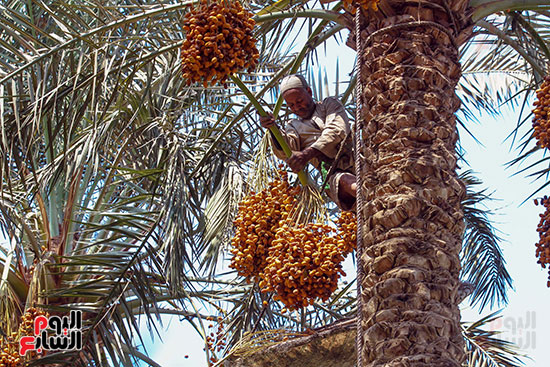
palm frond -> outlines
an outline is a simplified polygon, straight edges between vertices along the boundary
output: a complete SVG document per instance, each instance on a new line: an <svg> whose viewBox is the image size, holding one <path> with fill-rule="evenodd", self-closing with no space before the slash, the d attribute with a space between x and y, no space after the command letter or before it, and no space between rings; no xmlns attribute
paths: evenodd
<svg viewBox="0 0 550 367"><path fill-rule="evenodd" d="M470 298L472 306L479 305L481 311L487 305L493 307L494 303L498 305L507 303L507 291L513 282L505 266L505 262L500 246L501 240L496 233L489 219L490 212L479 207L484 201L490 199L490 195L486 194L485 190L475 191L475 187L482 183L472 175L470 171L465 171L461 177L467 188L466 198L463 202L464 215L466 226L461 255L462 268L461 273L461 278L474 285L474 290Z"/></svg>
<svg viewBox="0 0 550 367"><path fill-rule="evenodd" d="M520 110L516 126L509 135L512 145L518 148L518 159L509 162L509 167L534 158L536 163L530 164L530 168L534 168L532 175L537 178L544 178L549 171L544 158L539 158L537 149L533 149L534 141L532 126L525 124L532 120L531 105L534 91L539 87L543 77L550 69L550 33L548 29L550 18L548 12L543 9L539 11L512 11L501 13L480 22L474 38L462 49L462 56L464 76L459 84L459 93L463 101L462 111L468 120L474 120L476 111L487 111L493 114L498 114L502 106L506 105ZM526 170L522 169L518 173Z"/></svg>
<svg viewBox="0 0 550 367"><path fill-rule="evenodd" d="M467 362L463 366L474 367L479 367L483 366L492 367L519 367L526 364L523 360L524 355L520 354L517 347L511 342L498 338L502 331L494 330L485 330L484 327L502 316L497 316L500 310L490 314L475 322L469 323L462 323L462 333L466 342Z"/></svg>

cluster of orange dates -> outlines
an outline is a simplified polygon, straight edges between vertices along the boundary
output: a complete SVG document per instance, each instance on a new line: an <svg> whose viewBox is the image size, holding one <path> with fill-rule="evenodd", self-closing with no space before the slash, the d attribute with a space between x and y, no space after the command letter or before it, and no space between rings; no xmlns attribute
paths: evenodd
<svg viewBox="0 0 550 367"><path fill-rule="evenodd" d="M237 271L239 275L249 278L254 278L260 275L267 264L268 251L275 236L276 230L281 227L284 222L289 216L297 201L297 196L299 192L299 187L291 188L286 172L280 172L281 178L270 183L268 188L259 193L250 193L239 205L238 214L234 222L235 230L235 235L231 241L233 257L230 266Z"/></svg>
<svg viewBox="0 0 550 367"><path fill-rule="evenodd" d="M185 23L183 27L187 33L181 49L183 76L189 85L193 82L202 82L205 89L210 82L212 86L217 82L223 84L231 73L244 69L255 69L259 55L252 32L255 24L251 13L244 9L238 0L202 0L196 8L188 12L185 16Z"/></svg>
<svg viewBox="0 0 550 367"><path fill-rule="evenodd" d="M29 307L23 315L22 315L20 324L17 332L13 332L10 336L0 337L0 344L1 348L0 353L0 367L22 367L24 363L24 357L19 355L19 339L23 336L30 336L34 335L34 321L37 316L47 316L49 315L42 310L34 307Z"/></svg>
<svg viewBox="0 0 550 367"><path fill-rule="evenodd" d="M537 262L544 268L546 268L546 265L550 264L550 199L545 195L540 201L540 204L545 207L545 212L540 215L540 221L537 227L537 231L539 234L539 241L536 245L536 257L538 258ZM547 282L547 286L550 287L550 268L549 270L549 277ZM540 200L535 199L535 204L538 205Z"/></svg>
<svg viewBox="0 0 550 367"><path fill-rule="evenodd" d="M356 225L355 213L343 212L338 220L336 228L327 224L310 223L306 224L295 224L291 218L292 210L296 204L299 188L290 186L285 172L281 172L282 179L273 181L268 188L260 193L253 193L245 198L239 206L239 212L235 221L236 232L232 242L232 251L233 256L230 267L236 269L239 275L258 281L262 292L276 292L274 299L282 301L288 309L298 309L312 304L318 298L326 301L337 287L339 276L344 274L341 264L347 254L356 247Z"/></svg>
<svg viewBox="0 0 550 367"><path fill-rule="evenodd" d="M537 140L537 145L542 148L550 148L550 75L546 75L539 89L536 90L536 98L533 111L534 116L533 123L534 136ZM549 197L545 196L540 200L540 204L545 207L545 212L540 215L540 221L537 227L537 231L539 234L539 240L536 245L536 253L537 261L544 269L550 262L550 202ZM550 268L549 270L549 277L546 285L550 288ZM535 199L535 205L539 204L539 200Z"/></svg>
<svg viewBox="0 0 550 367"><path fill-rule="evenodd" d="M534 113L533 123L534 135L538 142L538 145L543 148L550 148L550 76L546 76L540 87L536 92L536 99L534 103L533 115Z"/></svg>
<svg viewBox="0 0 550 367"><path fill-rule="evenodd" d="M0 337L1 350L0 351L0 366L11 367L18 367L22 366L23 358L19 354L18 348L18 344L15 340L11 340L11 338L5 337Z"/></svg>
<svg viewBox="0 0 550 367"><path fill-rule="evenodd" d="M218 317L216 331L210 331L206 338L206 346L210 353L209 361L208 365L211 366L218 362L217 354L225 348L227 340L227 338L224 332L224 326L222 317ZM210 324L207 329L212 329L215 327L214 324ZM210 317L209 316L208 321L214 321L214 318Z"/></svg>
<svg viewBox="0 0 550 367"><path fill-rule="evenodd" d="M340 229L339 234L341 237L340 245L341 250L347 253L351 253L355 249L357 241L357 219L355 213L348 211L342 211L337 221L338 228Z"/></svg>
<svg viewBox="0 0 550 367"><path fill-rule="evenodd" d="M355 248L355 242L347 242L345 238L353 237L342 231L343 227L340 226L339 234L334 227L327 224L307 224L291 225L285 224L276 231L276 237L272 243L267 260L267 266L261 276L260 286L264 292L273 291L277 293L273 300L281 300L289 310L293 310L313 304L318 297L325 302L336 289L340 275L345 275L341 265L347 254Z"/></svg>

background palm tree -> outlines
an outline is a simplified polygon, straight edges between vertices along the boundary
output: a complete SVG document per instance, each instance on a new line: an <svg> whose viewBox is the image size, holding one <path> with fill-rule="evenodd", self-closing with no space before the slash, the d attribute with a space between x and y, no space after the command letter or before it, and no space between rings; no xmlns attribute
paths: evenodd
<svg viewBox="0 0 550 367"><path fill-rule="evenodd" d="M15 331L26 306L37 305L60 315L76 308L85 312L85 347L81 352L49 354L37 364L51 363L132 365L135 358L155 364L135 347L135 337L141 338L136 316L144 314L153 329L160 314L176 314L187 318L205 336L204 315L197 305L229 302L227 320L232 345L248 331L287 327L312 327L339 319L357 310L351 283L339 291L327 305L318 304L298 315L284 316L276 304L264 309L264 297L255 286L232 280L214 278L225 238L220 234L246 189L245 180L251 167L256 146L262 141L251 105L236 86L210 88L188 87L181 78L178 50L185 36L181 23L192 2L174 3L92 2L81 5L69 2L13 1L1 5L2 47L0 54L1 133L1 227L11 246L6 250L1 282L2 331L8 335ZM262 57L257 72L240 76L244 82L276 112L280 106L273 88L282 75L315 61L315 50L352 23L351 16L339 14L340 4L329 11L309 8L310 4L282 2L249 5L256 15ZM545 34L537 33L537 27L546 21L545 13L506 13L507 23L499 18L479 25L506 42L489 39L503 60L514 50L529 62L525 68L536 77L528 86L537 85L537 71L543 70ZM466 258L478 258L483 251L492 255L484 267L465 268L465 277L476 280L475 299L483 305L504 300L509 281L493 234L480 212L470 212L479 225L470 227L471 238L464 252ZM293 42L300 50L291 54L285 39L294 35L299 27L308 27L308 40ZM348 101L356 81L355 77L334 92ZM476 70L492 69L497 58L486 58L484 63L471 63ZM486 107L478 93L472 97L478 107ZM323 95L322 83L317 83L316 98ZM269 177L269 171L263 168L255 176ZM458 256L461 242L457 236L454 256ZM479 11L471 13L481 19L487 14ZM472 23L458 13L463 25ZM495 3L479 3L482 10ZM370 16L381 17L382 11Z"/></svg>

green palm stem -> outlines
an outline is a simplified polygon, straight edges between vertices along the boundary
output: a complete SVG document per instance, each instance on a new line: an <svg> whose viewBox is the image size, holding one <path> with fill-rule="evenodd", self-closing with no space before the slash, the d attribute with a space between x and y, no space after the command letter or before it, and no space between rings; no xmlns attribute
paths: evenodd
<svg viewBox="0 0 550 367"><path fill-rule="evenodd" d="M261 116L267 116L267 112L265 110L247 87L237 75L233 74L230 77L235 84L236 84L247 97L257 110ZM277 126L273 126L269 128L269 129L275 138L282 148L286 156L289 157L292 155L292 152ZM298 173L299 180L304 187L308 186L309 178L307 174L303 170Z"/></svg>
<svg viewBox="0 0 550 367"><path fill-rule="evenodd" d="M344 29L343 20L339 14L333 12L321 11L306 11L304 12L299 12L301 16L307 17L310 16L324 19L310 35L306 44L302 49L292 65L290 72L292 74L296 73L306 55L310 48L312 43L319 43L319 40L324 40ZM231 79L238 85L241 90L247 97L257 110L261 116L267 116L266 112L256 98L241 80L235 75L230 75ZM278 128L274 126L269 129L282 148L286 156L290 157L292 153ZM271 20L287 18L294 12L280 12L267 15L262 15L255 17L256 22L260 23ZM304 171L300 171L298 174L300 181L305 188L311 180ZM337 22L337 25L321 36L319 36L329 21ZM274 115L277 115L282 104L282 99L279 98L275 106ZM338 10L342 4L337 4L332 11Z"/></svg>
<svg viewBox="0 0 550 367"><path fill-rule="evenodd" d="M6 262L0 264L0 273L2 273L2 283L0 286L0 292L2 292L2 288L9 285L20 302L23 303L27 296L29 286L10 268L10 264L6 261Z"/></svg>
<svg viewBox="0 0 550 367"><path fill-rule="evenodd" d="M63 191L59 189L60 184L58 183L52 182L53 186L50 189L50 193L39 191L42 197L46 199L47 210L47 214L44 219L44 224L48 223L49 227L47 233L48 239L57 236L59 233L59 225L58 208L63 199L61 195ZM47 166L53 163L57 155L55 151L55 142L54 144L55 137L52 138L52 128L51 123L47 119L43 118L42 123L44 134L44 144L46 148L46 152L45 156ZM39 166L35 159L36 158L31 158L35 167Z"/></svg>
<svg viewBox="0 0 550 367"><path fill-rule="evenodd" d="M347 26L342 14L338 13L343 4L339 2L330 10L308 10L295 12L289 11L276 12L265 14L260 11L253 19L259 24L268 21L299 17L322 19L320 23L310 34L305 44L296 57L290 69L289 74L293 74L297 73L303 61L308 53L317 46L342 30ZM282 98L278 97L274 107L273 114L277 116L282 105ZM324 30L329 22L335 23L329 30ZM272 132L275 136L280 135L280 131ZM263 109L259 109L260 115ZM323 30L326 33L322 34ZM277 140L280 144L278 137Z"/></svg>
<svg viewBox="0 0 550 367"><path fill-rule="evenodd" d="M313 32L300 52L282 68L277 72L275 76L257 95L262 96L267 90L272 87L276 80L288 73L292 74L296 73L305 57L313 50L345 27L339 24L333 25L331 29L323 33L322 32L328 21L323 20ZM240 120L246 111L250 108L253 103L249 102L246 106L242 108L236 116L227 124L201 159L196 165L190 176L194 176L199 169L212 153L219 142L230 130L235 123ZM272 113L277 116L282 104L282 100L280 97L276 103ZM338 10L337 4L332 10ZM255 101L257 98L251 98L250 101ZM285 13L286 18L289 13ZM219 118L218 123L222 120Z"/></svg>

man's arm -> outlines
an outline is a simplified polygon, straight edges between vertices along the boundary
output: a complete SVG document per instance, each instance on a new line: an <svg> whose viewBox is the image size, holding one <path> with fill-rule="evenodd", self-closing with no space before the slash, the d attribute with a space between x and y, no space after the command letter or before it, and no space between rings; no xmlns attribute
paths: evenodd
<svg viewBox="0 0 550 367"><path fill-rule="evenodd" d="M293 152L293 154L287 161L287 163L293 172L298 172L302 170L307 164L311 159L316 158L323 160L327 160L328 157L320 151L310 146L302 151Z"/></svg>
<svg viewBox="0 0 550 367"><path fill-rule="evenodd" d="M260 125L268 130L270 134L270 139L273 151L276 156L281 159L287 161L288 158L282 149L281 145L277 141L275 137L269 128L273 127L277 127L275 120L272 114L270 113L266 116L260 116ZM280 130L281 134L293 152L293 155L298 151L300 146L299 141L299 136L297 132L294 128L288 126L285 130Z"/></svg>
<svg viewBox="0 0 550 367"><path fill-rule="evenodd" d="M323 103L325 108L326 116L324 127L319 138L311 147L316 149L328 157L334 159L338 150L339 144L350 132L350 127L347 115L343 105L335 98L329 97Z"/></svg>

